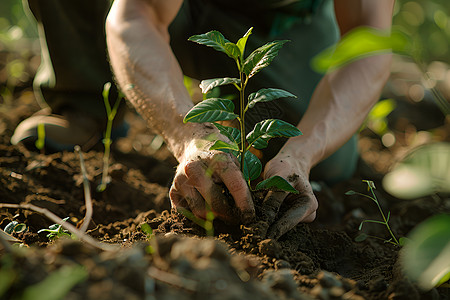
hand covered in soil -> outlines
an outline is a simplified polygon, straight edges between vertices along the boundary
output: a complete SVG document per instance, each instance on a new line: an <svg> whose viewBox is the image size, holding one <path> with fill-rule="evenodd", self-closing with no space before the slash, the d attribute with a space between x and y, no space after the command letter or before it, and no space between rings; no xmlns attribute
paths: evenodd
<svg viewBox="0 0 450 300"><path fill-rule="evenodd" d="M270 238L277 239L301 222L312 222L316 216L316 211L318 207L318 203L308 179L309 170L302 166L300 160L296 158L288 156L278 155L267 163L264 172L264 177L267 178L277 175L282 177L290 182L299 192L299 194L288 193L281 191L269 191L264 200L262 209L263 217L269 224L269 229L267 235ZM283 202L288 209L279 216L279 210Z"/></svg>
<svg viewBox="0 0 450 300"><path fill-rule="evenodd" d="M212 211L215 215L223 220L233 223L241 221L246 223L252 220L255 216L255 212L251 194L240 170L238 161L233 155L218 151L209 149L213 143L209 141L209 138L192 140L186 149L181 159L174 178L169 194L171 201L172 207L181 212L187 209L191 211L195 216L205 219L208 211ZM229 204L229 198L225 191L227 189L233 198L237 208L239 209L240 220Z"/></svg>

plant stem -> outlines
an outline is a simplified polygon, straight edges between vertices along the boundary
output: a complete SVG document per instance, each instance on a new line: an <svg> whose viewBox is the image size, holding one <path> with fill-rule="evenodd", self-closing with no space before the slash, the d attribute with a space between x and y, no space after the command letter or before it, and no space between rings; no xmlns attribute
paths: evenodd
<svg viewBox="0 0 450 300"><path fill-rule="evenodd" d="M375 203L376 203L379 210L386 226L391 236L394 240L394 242L396 245L400 245L398 241L389 226L388 221L385 216L379 203L372 187L369 184L369 189L371 192L373 196L373 199L375 199Z"/></svg>
<svg viewBox="0 0 450 300"><path fill-rule="evenodd" d="M239 113L240 115L240 120L241 142L240 148L241 158L241 170L243 174L244 172L245 154L246 150L245 143L245 110L245 102L244 104L245 90L246 82L244 82L244 78L245 74L244 72L240 72L240 79L241 83L240 94L240 109Z"/></svg>

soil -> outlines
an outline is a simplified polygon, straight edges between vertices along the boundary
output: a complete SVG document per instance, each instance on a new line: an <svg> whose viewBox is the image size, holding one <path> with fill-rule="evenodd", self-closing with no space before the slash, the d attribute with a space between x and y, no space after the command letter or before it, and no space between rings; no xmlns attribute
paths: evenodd
<svg viewBox="0 0 450 300"><path fill-rule="evenodd" d="M40 213L24 209L0 209L0 225L2 229L13 220L27 225L28 231L14 234L20 245L0 249L0 299L37 298L59 293L68 299L258 299L450 299L449 288L440 287L424 293L403 274L398 260L402 248L375 239L355 242L360 222L365 219L379 219L379 214L373 202L361 197L344 195L347 190L367 191L363 179L373 180L378 188L377 195L384 210L391 212L390 224L397 237L406 236L411 229L425 219L438 213L450 213L450 198L446 194L406 201L394 198L383 191L380 180L397 158L414 144L408 142L414 132L418 136L418 126L404 114L424 111L420 106L400 97L403 111L397 111L389 121L396 137L395 145L385 147L378 136L368 129L362 130L360 141L361 157L356 175L350 180L331 187L318 182L315 193L319 201L318 217L312 224L300 224L277 240L267 239L262 232L266 225L260 221L246 226L229 226L214 219L214 236L207 236L204 229L185 217L170 210L168 192L177 162L134 112L128 112L126 117L131 126L128 137L115 142L111 159L111 181L104 193L96 192L102 170L102 147L83 153L93 199L93 217L88 229L88 235L103 243L118 245L118 250L103 250L77 239L61 238L52 241L47 238L47 233L38 231L55 223ZM69 217L70 224L79 225L86 212L80 163L77 153L42 154L30 151L21 145L10 145L10 138L16 125L38 109L29 84L16 90L14 103L2 106L0 121L0 198L2 203L29 204L45 208L62 218ZM448 121L431 118L433 129L440 132L440 140L450 141ZM388 239L386 228L378 224L365 224L364 233ZM419 121L422 127L428 116L422 114Z"/></svg>

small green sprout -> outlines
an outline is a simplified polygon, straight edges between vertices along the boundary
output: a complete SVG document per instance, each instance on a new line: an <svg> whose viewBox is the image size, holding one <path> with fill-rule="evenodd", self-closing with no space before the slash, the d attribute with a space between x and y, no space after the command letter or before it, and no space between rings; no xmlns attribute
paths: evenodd
<svg viewBox="0 0 450 300"><path fill-rule="evenodd" d="M210 210L207 211L206 218L205 220L197 217L190 211L186 209L180 208L178 208L178 212L193 222L201 227L206 231L206 235L209 236L214 236L214 229L213 222L215 218L215 217L214 213Z"/></svg>
<svg viewBox="0 0 450 300"><path fill-rule="evenodd" d="M41 153L43 153L45 145L45 125L42 123L41 123L37 125L37 130L38 138L35 142L35 145L37 149L41 151Z"/></svg>
<svg viewBox="0 0 450 300"><path fill-rule="evenodd" d="M190 37L188 40L211 47L218 51L223 52L235 61L239 74L239 78L219 78L203 80L200 85L203 94L206 94L216 87L226 85L233 85L239 93L239 114L234 114L235 106L232 100L221 98L209 98L195 105L185 116L184 123L189 122L201 123L210 122L216 126L220 133L229 139L230 143L218 140L211 146L210 150L218 150L233 154L240 162L241 170L250 188L250 181L258 178L262 171L262 163L249 149L266 149L269 139L277 137L293 137L303 134L296 127L284 121L275 119L268 119L257 123L252 131L247 134L245 130L245 116L247 111L251 109L259 102L267 102L282 98L297 98L296 96L284 90L272 88L266 88L250 94L247 99L245 93L249 79L271 63L287 40L269 42L252 52L248 57L244 59L244 54L247 41L252 32L251 27L236 44L229 41L218 31L211 31L207 33ZM274 189L295 193L299 192L283 178L279 176L275 176L262 181L254 189ZM221 125L216 122L236 119L239 123L239 129Z"/></svg>
<svg viewBox="0 0 450 300"><path fill-rule="evenodd" d="M383 240L386 243L390 243L397 246L402 246L404 242L404 238L397 239L391 229L389 225L390 211L388 211L387 218L382 209L376 196L374 191L376 188L374 182L367 180L363 180L363 182L367 183L368 187L368 191L370 191L371 195L368 195L353 191L352 190L345 193L347 195L359 195L370 199L375 202L379 210L383 220L382 221L376 220L363 220L360 224L358 230L362 230L363 225L366 223L375 223L385 225L390 234L391 238L388 240L374 236L368 235L364 233L358 235L354 240L358 242L364 241L368 237L379 239Z"/></svg>
<svg viewBox="0 0 450 300"><path fill-rule="evenodd" d="M103 92L102 94L107 115L107 125L106 130L104 136L103 143L105 147L103 158L103 170L102 174L101 183L97 187L97 191L101 192L105 190L107 185L110 181L110 177L108 175L109 164L110 148L112 143L111 136L113 122L115 117L117 113L120 102L123 96L120 92L112 108L111 107L109 101L109 95L111 87L111 82L107 82L104 86Z"/></svg>
<svg viewBox="0 0 450 300"><path fill-rule="evenodd" d="M4 229L5 232L9 234L26 232L28 229L28 228L25 223L20 223L16 221L12 221L6 225Z"/></svg>
<svg viewBox="0 0 450 300"><path fill-rule="evenodd" d="M48 229L42 229L37 232L39 233L44 232L48 232L47 236L50 240L54 240L59 238L63 236L67 236L70 237L72 236L70 232L67 230L63 228L61 224L52 224L54 225L50 225ZM68 217L67 217L62 220L65 222L70 218Z"/></svg>

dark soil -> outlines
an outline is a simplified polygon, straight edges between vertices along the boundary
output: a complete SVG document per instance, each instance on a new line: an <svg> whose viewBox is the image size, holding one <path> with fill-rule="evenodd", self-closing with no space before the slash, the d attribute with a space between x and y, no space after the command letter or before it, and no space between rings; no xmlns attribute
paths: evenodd
<svg viewBox="0 0 450 300"><path fill-rule="evenodd" d="M393 198L382 190L380 180L398 155L407 148L405 128L415 128L413 122L397 115L395 120L390 120L396 127L397 143L388 149L382 145L378 136L367 130L361 132L360 146L362 155L357 174L351 180L330 188L319 183L320 191L316 191L319 207L316 220L310 224L300 224L277 241L266 238L262 232L266 225L259 222L245 226L228 226L215 219L215 237L207 237L204 229L183 216L170 212L168 189L177 164L164 146L160 147L138 116L130 111L127 116L131 129L129 136L116 142L111 159L111 182L102 194L94 191L100 180L102 169L102 148L84 154L93 200L93 217L87 233L98 241L120 245L118 251L104 251L77 240L64 238L52 241L38 231L55 223L41 214L23 209L0 209L0 225L2 229L13 220L28 225L28 232L14 234L22 246L0 250L0 296L5 299L33 297L46 299L42 292L49 293L60 288L65 299L324 299L450 299L449 288L440 288L424 293L405 277L398 262L400 248L376 239L355 242L360 222L365 219L378 219L380 216L374 203L362 197L343 195L348 190L367 191L361 179L368 179L375 181L380 202L385 211L391 211L390 224L397 237L406 236L412 228L430 216L443 212L450 213L450 197L442 195L406 201ZM12 146L9 141L15 126L38 109L29 88L19 91L12 106L2 105L0 123L0 201L4 203L26 203L45 208L62 218L68 217L71 224L78 225L85 215L85 200L79 159L75 153L37 154L21 146ZM388 233L382 225L366 224L363 232L388 239ZM433 125L443 132L449 132L448 121ZM150 234L144 224L148 224L154 231ZM54 281L53 287L45 289L49 281ZM407 109L414 110L415 106L410 104ZM441 139L449 141L448 134Z"/></svg>

